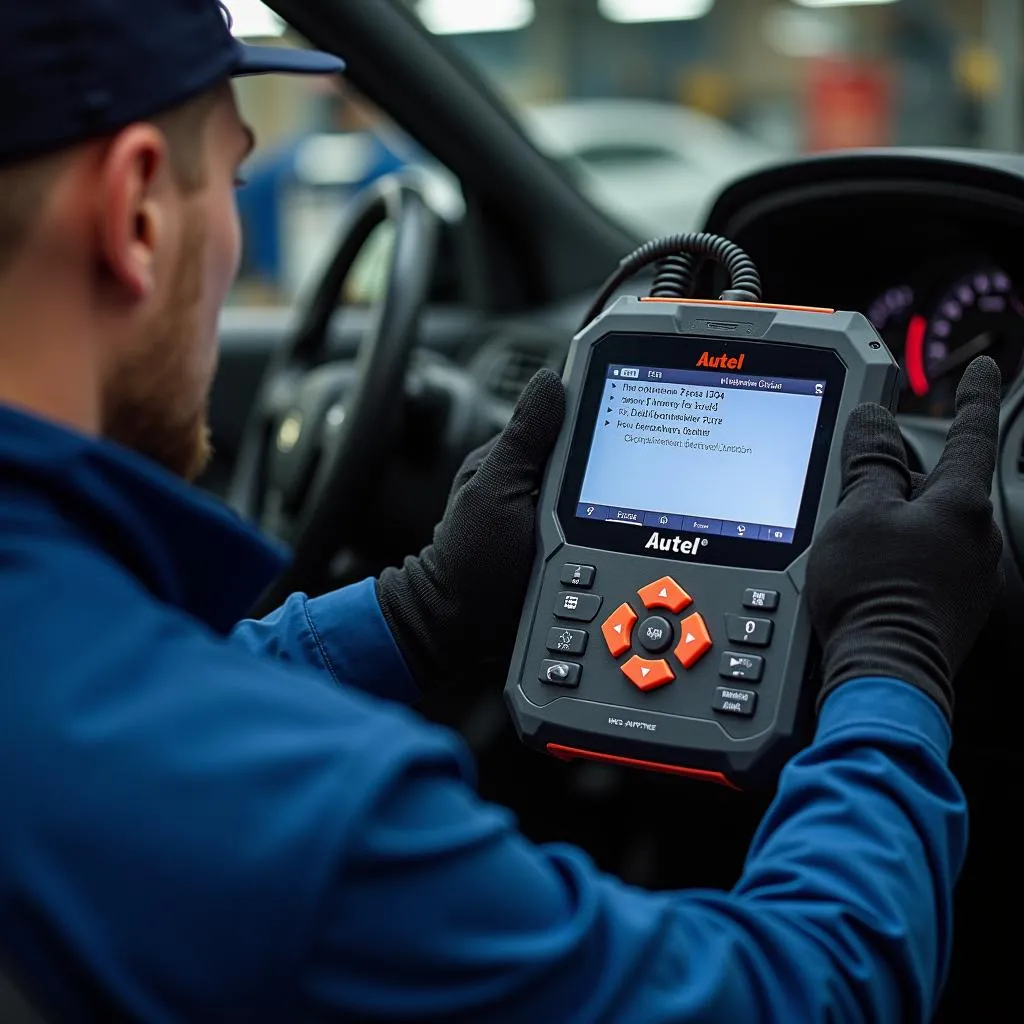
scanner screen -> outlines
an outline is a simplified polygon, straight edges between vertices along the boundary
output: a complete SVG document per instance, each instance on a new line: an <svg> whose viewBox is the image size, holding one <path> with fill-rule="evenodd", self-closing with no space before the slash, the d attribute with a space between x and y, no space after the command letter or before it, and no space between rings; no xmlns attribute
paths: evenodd
<svg viewBox="0 0 1024 1024"><path fill-rule="evenodd" d="M707 368L678 369L612 364L608 368L576 512L576 518L787 544L793 543L827 383L823 380L766 376L743 372L743 357L721 360L720 368L709 355Z"/></svg>

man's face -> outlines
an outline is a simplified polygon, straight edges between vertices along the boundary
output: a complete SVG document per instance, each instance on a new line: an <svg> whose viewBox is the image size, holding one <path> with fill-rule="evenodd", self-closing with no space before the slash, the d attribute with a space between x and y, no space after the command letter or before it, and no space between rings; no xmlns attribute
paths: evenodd
<svg viewBox="0 0 1024 1024"><path fill-rule="evenodd" d="M103 435L151 458L189 481L200 475L210 456L207 416L208 397L216 367L219 314L239 267L241 239L235 192L238 168L252 148L252 134L240 119L231 90L224 89L202 127L200 188L183 188L176 182L166 186L159 196L161 241L154 248L154 286L139 317L135 345L120 353L106 380Z"/></svg>

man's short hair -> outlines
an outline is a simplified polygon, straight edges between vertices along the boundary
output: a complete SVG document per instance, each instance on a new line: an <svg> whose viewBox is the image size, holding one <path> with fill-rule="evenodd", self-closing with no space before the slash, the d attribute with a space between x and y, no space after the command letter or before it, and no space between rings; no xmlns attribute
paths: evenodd
<svg viewBox="0 0 1024 1024"><path fill-rule="evenodd" d="M67 154L62 152L20 162L6 167L0 167L0 274L5 271L18 253L49 193L65 161Z"/></svg>
<svg viewBox="0 0 1024 1024"><path fill-rule="evenodd" d="M0 168L0 275L4 272L17 255L68 158L68 150L62 150ZM159 127L168 140L171 169L180 187L188 192L197 190L205 184L204 131L206 122L218 99L229 86L225 82L152 119L152 123Z"/></svg>

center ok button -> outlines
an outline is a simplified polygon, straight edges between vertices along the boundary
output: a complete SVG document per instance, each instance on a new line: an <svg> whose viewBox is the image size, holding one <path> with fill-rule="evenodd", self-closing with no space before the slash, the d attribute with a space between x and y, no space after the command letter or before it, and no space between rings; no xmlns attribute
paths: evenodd
<svg viewBox="0 0 1024 1024"><path fill-rule="evenodd" d="M637 635L639 643L646 651L653 653L660 653L666 650L671 646L673 637L671 625L667 620L659 616L651 616L644 620L640 626Z"/></svg>

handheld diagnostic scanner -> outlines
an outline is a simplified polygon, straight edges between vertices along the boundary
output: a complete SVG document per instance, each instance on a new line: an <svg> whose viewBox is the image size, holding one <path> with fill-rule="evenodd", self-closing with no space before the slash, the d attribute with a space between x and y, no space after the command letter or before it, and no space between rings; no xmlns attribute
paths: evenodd
<svg viewBox="0 0 1024 1024"><path fill-rule="evenodd" d="M619 265L571 345L565 370L567 416L539 494L538 550L504 697L523 741L564 759L589 758L685 775L741 788L770 788L786 760L811 737L818 658L803 591L806 561L815 535L840 500L840 443L846 419L857 403L876 402L892 407L899 368L867 319L857 312L763 304L756 269L743 251L715 235L685 235L649 244ZM716 301L690 299L695 257L724 263L733 285ZM656 261L659 270L650 296L607 300L630 275Z"/></svg>

